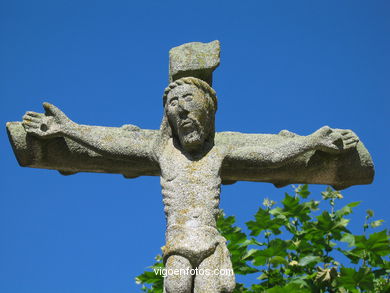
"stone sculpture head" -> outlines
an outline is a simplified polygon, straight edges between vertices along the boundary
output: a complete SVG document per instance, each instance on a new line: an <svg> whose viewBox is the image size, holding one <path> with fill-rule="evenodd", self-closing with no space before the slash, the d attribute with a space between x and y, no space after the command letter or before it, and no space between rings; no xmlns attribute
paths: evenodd
<svg viewBox="0 0 390 293"><path fill-rule="evenodd" d="M163 98L164 108L164 117L162 125L162 130L167 132L167 135L176 139L184 150L191 153L201 150L206 142L213 142L215 131L215 114L217 107L216 93L207 83L199 79L192 77L185 77L172 82L165 90Z"/></svg>

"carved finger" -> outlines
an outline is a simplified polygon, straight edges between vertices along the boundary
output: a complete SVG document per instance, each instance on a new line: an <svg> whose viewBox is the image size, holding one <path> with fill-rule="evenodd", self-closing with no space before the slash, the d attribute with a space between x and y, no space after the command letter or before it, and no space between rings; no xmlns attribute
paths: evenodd
<svg viewBox="0 0 390 293"><path fill-rule="evenodd" d="M36 128L33 128L27 125L23 125L24 128L27 133L30 133L36 130Z"/></svg>
<svg viewBox="0 0 390 293"><path fill-rule="evenodd" d="M358 141L359 141L359 139L357 135L351 130L344 130L343 133L343 139L346 140L350 139L354 139Z"/></svg>
<svg viewBox="0 0 390 293"><path fill-rule="evenodd" d="M354 138L352 139L351 139L345 142L347 143L344 144L356 144L360 141L358 140L360 139Z"/></svg>
<svg viewBox="0 0 390 293"><path fill-rule="evenodd" d="M37 132L40 131L36 128L25 128L25 129L27 133L31 133L38 134Z"/></svg>
<svg viewBox="0 0 390 293"><path fill-rule="evenodd" d="M340 129L340 133L343 135L352 134L352 131L347 129Z"/></svg>
<svg viewBox="0 0 390 293"><path fill-rule="evenodd" d="M344 137L343 135L343 140L347 141L348 140L355 140L358 138L354 135L345 135Z"/></svg>
<svg viewBox="0 0 390 293"><path fill-rule="evenodd" d="M45 102L43 104L44 109L45 109L47 114L51 116L55 116L63 114L61 110L52 104Z"/></svg>
<svg viewBox="0 0 390 293"><path fill-rule="evenodd" d="M26 121L34 122L39 123L41 123L41 119L39 118L37 118L25 115L24 117L23 115L23 120Z"/></svg>
<svg viewBox="0 0 390 293"><path fill-rule="evenodd" d="M356 139L351 139L344 142L345 146L346 145L356 144L360 141Z"/></svg>
<svg viewBox="0 0 390 293"><path fill-rule="evenodd" d="M23 123L26 125L40 125L41 123L34 121L33 121L29 119L23 119L23 120L22 124Z"/></svg>
<svg viewBox="0 0 390 293"><path fill-rule="evenodd" d="M26 115L39 118L43 116L44 116L44 114L31 111L27 111L25 115Z"/></svg>
<svg viewBox="0 0 390 293"><path fill-rule="evenodd" d="M352 140L359 141L359 137L358 137L355 135L354 135L350 137L345 140Z"/></svg>
<svg viewBox="0 0 390 293"><path fill-rule="evenodd" d="M344 140L344 144L348 144L349 143L357 141L353 138L348 138L350 139L346 139Z"/></svg>
<svg viewBox="0 0 390 293"><path fill-rule="evenodd" d="M350 135L355 135L355 133L351 130L347 129L343 129L339 132L343 135L347 135L352 134Z"/></svg>
<svg viewBox="0 0 390 293"><path fill-rule="evenodd" d="M22 124L25 128L26 128L26 127L30 129L31 128L40 128L40 124L38 123L27 121L23 121Z"/></svg>
<svg viewBox="0 0 390 293"><path fill-rule="evenodd" d="M344 150L348 150L356 148L357 144L357 142L354 142L344 145Z"/></svg>

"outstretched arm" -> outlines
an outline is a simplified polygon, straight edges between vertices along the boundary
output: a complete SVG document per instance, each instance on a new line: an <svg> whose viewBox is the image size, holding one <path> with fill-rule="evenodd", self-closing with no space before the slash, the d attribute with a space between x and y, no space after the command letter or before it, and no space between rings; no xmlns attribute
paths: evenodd
<svg viewBox="0 0 390 293"><path fill-rule="evenodd" d="M276 168L284 165L293 159L307 152L319 150L331 154L337 154L356 147L359 140L355 134L351 130L333 129L327 126L325 126L308 136L296 136L266 145L256 146L252 145L248 146L231 147L226 159L233 162L237 161L241 162L250 161L251 165L255 165L266 168Z"/></svg>
<svg viewBox="0 0 390 293"><path fill-rule="evenodd" d="M43 106L47 114L32 112L27 112L23 117L23 125L26 131L31 134L44 139L56 137L63 137L68 138L94 151L99 154L107 156L116 159L153 158L153 151L154 135L148 135L145 130L135 131L129 131L119 128L101 127L97 126L79 125L71 120L59 109L53 105L45 102Z"/></svg>
<svg viewBox="0 0 390 293"><path fill-rule="evenodd" d="M367 150L354 133L350 130L332 129L328 127L324 127L306 137L284 131L277 135L265 134L248 134L229 132L216 134L216 143L227 151L221 170L222 183L229 184L239 181L269 182L279 187L294 183L321 184L331 185L337 189L342 189L352 185L367 184L372 182L374 174L374 169L371 157Z"/></svg>

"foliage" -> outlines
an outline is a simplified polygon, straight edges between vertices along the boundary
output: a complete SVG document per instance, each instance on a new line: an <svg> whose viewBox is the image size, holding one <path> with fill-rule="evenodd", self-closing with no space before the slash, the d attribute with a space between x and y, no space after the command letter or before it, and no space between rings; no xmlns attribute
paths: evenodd
<svg viewBox="0 0 390 293"><path fill-rule="evenodd" d="M320 202L308 199L310 193L306 184L296 188L293 195L286 194L279 207L275 207L276 203L266 198L252 220L246 223L250 235L248 236L239 228L235 226L235 218L231 216L227 217L221 214L217 222L217 226L221 233L227 240L233 266L235 273L242 275L252 274L258 279L257 283L249 287L238 282L234 293L242 293L267 292L271 293L318 292L338 292L343 293L352 292L390 292L390 238L387 230L369 234L369 230L379 227L383 221L379 220L373 221L374 212L368 209L363 226L363 235L354 235L346 228L350 220L346 218L360 202L353 202L346 205L342 209L335 210L335 203L343 198L341 194L329 187L322 194L323 200L329 207L316 216ZM143 291L157 293L162 292L163 278L148 270L136 278L137 283L142 284ZM163 267L161 256L151 268ZM341 259L343 254L347 260L341 264L336 258Z"/></svg>

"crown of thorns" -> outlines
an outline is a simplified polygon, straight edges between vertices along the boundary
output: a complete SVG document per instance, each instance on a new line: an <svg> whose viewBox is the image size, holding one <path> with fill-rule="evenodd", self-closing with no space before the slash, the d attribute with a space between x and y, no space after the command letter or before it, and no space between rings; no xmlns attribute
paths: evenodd
<svg viewBox="0 0 390 293"><path fill-rule="evenodd" d="M183 77L169 84L164 91L163 100L163 106L165 106L169 92L176 87L182 85L186 84L193 85L207 93L212 100L214 105L215 111L217 108L217 99L215 90L210 87L206 82L197 78L191 77Z"/></svg>

